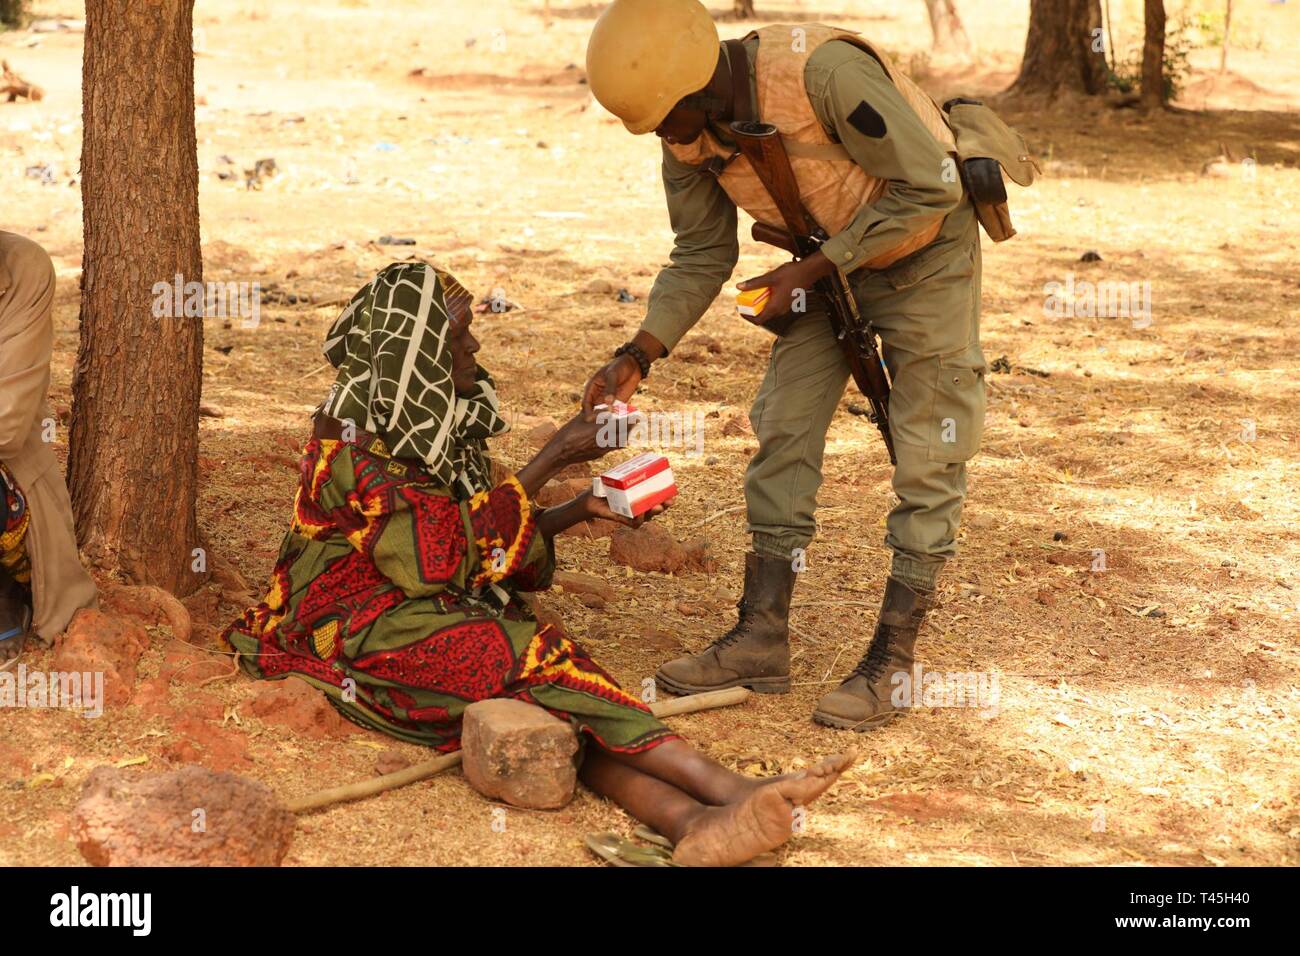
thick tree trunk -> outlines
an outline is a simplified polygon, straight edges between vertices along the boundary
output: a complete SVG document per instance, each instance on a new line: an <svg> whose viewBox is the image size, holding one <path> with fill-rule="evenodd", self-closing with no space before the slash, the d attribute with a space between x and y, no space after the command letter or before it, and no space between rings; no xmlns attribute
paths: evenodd
<svg viewBox="0 0 1300 956"><path fill-rule="evenodd" d="M73 383L74 410L70 439L69 481L79 538L94 563L123 573L132 581L159 585L180 595L192 592L204 578L195 571L198 416L202 360L202 316L155 316L155 283L202 282L197 184L192 37L193 0L87 0L83 71L83 147L81 163L85 237L82 286L80 342Z"/></svg>
<svg viewBox="0 0 1300 956"><path fill-rule="evenodd" d="M969 61L971 53L971 43L955 5L955 0L925 0L932 31L932 52L936 57Z"/></svg>
<svg viewBox="0 0 1300 956"><path fill-rule="evenodd" d="M1166 16L1163 0L1145 0L1145 37L1143 49L1142 68L1141 100L1144 106L1159 107L1165 105L1164 60L1164 50L1166 31Z"/></svg>
<svg viewBox="0 0 1300 956"><path fill-rule="evenodd" d="M1051 98L1064 93L1095 95L1104 92L1106 84L1106 66L1099 0L1031 0L1029 29L1020 73L1009 92L1020 95L1045 95Z"/></svg>
<svg viewBox="0 0 1300 956"><path fill-rule="evenodd" d="M752 19L756 17L754 6L754 0L733 0L733 14L739 19Z"/></svg>

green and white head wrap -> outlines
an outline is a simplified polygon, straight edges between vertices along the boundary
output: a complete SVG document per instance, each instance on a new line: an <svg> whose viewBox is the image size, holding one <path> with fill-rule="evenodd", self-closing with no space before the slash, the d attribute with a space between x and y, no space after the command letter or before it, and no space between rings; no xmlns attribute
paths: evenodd
<svg viewBox="0 0 1300 956"><path fill-rule="evenodd" d="M478 368L474 392L466 398L457 395L453 384L451 351L448 344L453 318L450 307L471 297L455 278L424 262L390 264L354 295L327 335L323 354L339 372L321 409L327 415L350 422L382 439L394 457L419 459L440 484L469 496L491 486L490 468L486 454L486 439L509 430L500 415L494 384L486 370Z"/></svg>

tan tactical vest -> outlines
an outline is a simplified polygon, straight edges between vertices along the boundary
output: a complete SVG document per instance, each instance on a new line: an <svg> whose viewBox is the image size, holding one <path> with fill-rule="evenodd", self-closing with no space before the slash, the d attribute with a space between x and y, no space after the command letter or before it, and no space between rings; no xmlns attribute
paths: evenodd
<svg viewBox="0 0 1300 956"><path fill-rule="evenodd" d="M803 72L809 57L821 44L834 40L848 41L875 58L918 116L947 151L955 154L955 139L936 103L882 54L857 33L816 23L797 26L773 25L747 35L760 38L756 60L757 118L777 126L783 138L807 210L830 236L842 231L865 205L878 201L889 182L872 176L851 159L844 147L827 135L810 102ZM757 221L783 228L778 209L743 155L735 157L718 178L729 197ZM940 216L894 248L861 264L872 269L882 269L935 240L944 222ZM698 166L716 155L728 160L734 151L724 146L707 129L691 144L667 144L670 151L684 162Z"/></svg>

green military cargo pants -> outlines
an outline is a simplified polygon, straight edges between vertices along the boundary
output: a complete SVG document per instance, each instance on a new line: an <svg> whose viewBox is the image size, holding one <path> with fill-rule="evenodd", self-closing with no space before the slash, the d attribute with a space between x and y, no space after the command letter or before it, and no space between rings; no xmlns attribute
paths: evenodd
<svg viewBox="0 0 1300 956"><path fill-rule="evenodd" d="M965 202L948 217L937 241L886 270L849 276L860 311L873 324L883 343L882 354L893 382L889 410L897 460L892 482L898 501L887 517L886 545L893 550L891 574L914 587L932 588L943 563L953 556L966 485L966 463L978 450L984 422L986 365L979 342L981 260L978 230L972 207ZM814 536L816 497L821 481L826 432L849 379L849 368L822 308L812 309L772 345L767 371L749 415L760 447L748 466L745 483L749 530L757 554L791 560L795 549L806 548ZM873 457L886 454L874 429L862 433Z"/></svg>

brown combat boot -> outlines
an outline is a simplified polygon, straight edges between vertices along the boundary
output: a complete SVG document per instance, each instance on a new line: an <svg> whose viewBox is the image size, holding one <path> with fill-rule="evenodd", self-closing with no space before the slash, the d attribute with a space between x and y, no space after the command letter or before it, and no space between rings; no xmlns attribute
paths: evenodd
<svg viewBox="0 0 1300 956"><path fill-rule="evenodd" d="M926 613L933 605L933 592L915 590L891 576L886 584L879 621L869 648L848 678L835 690L823 697L813 713L813 719L824 725L863 732L881 726L901 712L891 699L895 685L894 675L900 671L911 674L918 631Z"/></svg>
<svg viewBox="0 0 1300 956"><path fill-rule="evenodd" d="M675 659L662 665L654 677L658 685L674 694L685 695L744 685L759 693L787 693L790 687L789 668L788 615L795 576L790 560L763 557L751 552L746 555L744 591L737 605L738 621L730 630L700 653Z"/></svg>

